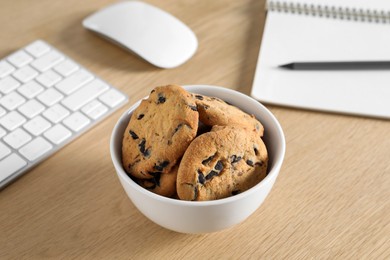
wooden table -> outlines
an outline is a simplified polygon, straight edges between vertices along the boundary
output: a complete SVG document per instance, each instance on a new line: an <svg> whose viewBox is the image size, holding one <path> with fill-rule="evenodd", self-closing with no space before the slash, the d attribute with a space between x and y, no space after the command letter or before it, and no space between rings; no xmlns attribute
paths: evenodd
<svg viewBox="0 0 390 260"><path fill-rule="evenodd" d="M116 176L110 159L109 146L110 134L117 119L126 109L156 86L170 83L219 85L249 94L254 74L265 17L264 1L189 0L185 1L165 0L147 0L151 3L173 14L191 27L199 38L199 48L192 60L177 68L168 70L158 69L82 28L81 22L87 15L115 1L101 0L34 1L20 0L2 0L0 6L0 53L2 57L38 38L45 40L129 95L131 99L127 105L78 139L32 170L0 193L0 259L82 258L87 259L199 259L209 258L254 259L336 259L390 259L390 121L285 108L267 105L279 120L285 132L287 147L285 161L278 179L270 195L259 209L243 223L225 231L202 235L190 235L177 233L161 228L144 217L127 198Z"/></svg>

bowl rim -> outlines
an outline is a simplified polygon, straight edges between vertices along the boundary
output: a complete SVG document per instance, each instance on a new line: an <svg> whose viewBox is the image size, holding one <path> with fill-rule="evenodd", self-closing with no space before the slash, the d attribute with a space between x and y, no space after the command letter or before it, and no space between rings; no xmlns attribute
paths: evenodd
<svg viewBox="0 0 390 260"><path fill-rule="evenodd" d="M183 85L182 87L186 89L190 88L191 89L195 87L214 89L220 91L225 91L228 93L240 96L243 98L255 101L258 105L271 119L271 120L275 125L278 130L277 134L281 141L280 153L281 151L280 159L274 162L273 167L264 179L251 188L243 192L233 196L216 200L204 201L189 201L165 197L154 193L140 186L129 177L122 167L121 159L116 157L114 149L115 138L121 124L139 105L143 99L149 98L147 96L139 100L135 103L120 116L113 129L110 139L110 150L111 158L118 176L137 191L155 200L165 203L169 203L175 205L194 207L204 207L231 203L249 196L258 190L261 189L270 182L273 176L278 174L284 160L286 146L284 132L279 122L273 114L261 103L249 96L235 90L213 85Z"/></svg>

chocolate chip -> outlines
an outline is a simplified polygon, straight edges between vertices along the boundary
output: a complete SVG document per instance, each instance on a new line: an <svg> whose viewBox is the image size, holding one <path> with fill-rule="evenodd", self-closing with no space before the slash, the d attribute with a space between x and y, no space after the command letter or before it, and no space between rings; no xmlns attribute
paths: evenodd
<svg viewBox="0 0 390 260"><path fill-rule="evenodd" d="M205 182L205 178L203 173L198 169L197 174L198 172L198 182L202 184L206 183Z"/></svg>
<svg viewBox="0 0 390 260"><path fill-rule="evenodd" d="M160 93L158 95L158 99L157 104L161 104L165 102L166 100L166 98L162 95L164 94Z"/></svg>
<svg viewBox="0 0 390 260"><path fill-rule="evenodd" d="M243 158L241 156L233 155L231 157L231 163L235 163L241 160Z"/></svg>
<svg viewBox="0 0 390 260"><path fill-rule="evenodd" d="M260 155L259 154L259 152L257 148L255 147L254 146L254 151L256 156Z"/></svg>
<svg viewBox="0 0 390 260"><path fill-rule="evenodd" d="M163 171L164 168L168 166L170 162L167 160L166 160L162 162L157 165L153 165L155 166L153 168L158 171Z"/></svg>
<svg viewBox="0 0 390 260"><path fill-rule="evenodd" d="M175 134L183 125L184 124L180 124L175 128L174 133Z"/></svg>
<svg viewBox="0 0 390 260"><path fill-rule="evenodd" d="M143 154L143 156L147 158L150 157L150 149L147 149Z"/></svg>
<svg viewBox="0 0 390 260"><path fill-rule="evenodd" d="M143 153L145 152L145 144L146 140L144 139L142 139L138 146L139 146L139 148L142 154Z"/></svg>
<svg viewBox="0 0 390 260"><path fill-rule="evenodd" d="M138 139L139 138L137 134L131 130L129 130L129 133L134 140Z"/></svg>
<svg viewBox="0 0 390 260"><path fill-rule="evenodd" d="M203 100L205 98L201 95L195 95L195 98L201 100Z"/></svg>
<svg viewBox="0 0 390 260"><path fill-rule="evenodd" d="M205 178L207 180L209 180L213 178L213 177L218 175L218 172L217 172L213 170L211 170Z"/></svg>
<svg viewBox="0 0 390 260"><path fill-rule="evenodd" d="M152 179L148 179L144 181L144 184L145 188L149 189L153 189L160 185L161 172L147 172L154 177L150 178Z"/></svg>
<svg viewBox="0 0 390 260"><path fill-rule="evenodd" d="M149 181L153 182L155 185L160 186L160 182L161 174L163 173L159 172L148 172L149 174L153 176L150 180L149 178Z"/></svg>
<svg viewBox="0 0 390 260"><path fill-rule="evenodd" d="M233 196L239 194L240 192L240 190L233 190L231 193Z"/></svg>
<svg viewBox="0 0 390 260"><path fill-rule="evenodd" d="M215 170L220 171L224 168L223 167L222 161L218 161L214 168Z"/></svg>
<svg viewBox="0 0 390 260"><path fill-rule="evenodd" d="M145 157L149 157L150 155L150 151L149 149L145 149L145 145L146 141L145 139L142 139L138 146L139 146L140 151L143 155Z"/></svg>
<svg viewBox="0 0 390 260"><path fill-rule="evenodd" d="M262 166L263 165L263 161L258 161L260 162L256 162L255 165Z"/></svg>
<svg viewBox="0 0 390 260"><path fill-rule="evenodd" d="M144 114L140 114L137 118L139 120L143 118L144 116Z"/></svg>
<svg viewBox="0 0 390 260"><path fill-rule="evenodd" d="M189 105L187 106L189 106L191 110L195 111L199 111L197 109L197 106Z"/></svg>
<svg viewBox="0 0 390 260"><path fill-rule="evenodd" d="M250 166L254 166L254 165L253 161L249 160L247 160L246 163Z"/></svg>
<svg viewBox="0 0 390 260"><path fill-rule="evenodd" d="M216 155L213 155L211 156L201 162L203 163L201 164L205 165L209 163L214 157Z"/></svg>

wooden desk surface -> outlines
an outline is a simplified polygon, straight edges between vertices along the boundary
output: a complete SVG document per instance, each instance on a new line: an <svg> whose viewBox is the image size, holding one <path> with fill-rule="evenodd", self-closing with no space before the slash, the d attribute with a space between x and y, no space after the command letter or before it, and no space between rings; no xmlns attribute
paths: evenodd
<svg viewBox="0 0 390 260"><path fill-rule="evenodd" d="M162 228L146 219L131 203L120 186L110 159L109 138L116 120L134 102L147 94L155 86L170 83L219 85L249 94L254 74L265 17L263 0L228 1L224 0L201 1L147 0L153 4L170 12L191 27L199 38L199 49L191 60L178 68L169 70L158 69L87 31L81 25L82 18L113 1L101 0L79 1L75 0L59 1L43 0L39 1L3 0L0 6L0 58L38 38L45 40L129 95L131 102L103 122L38 166L0 193L0 259L74 258L95 259L150 259L175 258L290 259L314 258L327 259L390 259L390 121L306 111L267 105L280 121L286 135L287 151L284 164L273 190L262 206L243 223L225 231L203 235L189 235L176 233Z"/></svg>

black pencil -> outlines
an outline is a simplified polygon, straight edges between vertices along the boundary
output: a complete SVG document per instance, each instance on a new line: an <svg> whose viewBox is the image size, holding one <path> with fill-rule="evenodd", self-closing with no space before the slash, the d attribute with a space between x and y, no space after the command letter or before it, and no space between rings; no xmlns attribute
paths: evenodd
<svg viewBox="0 0 390 260"><path fill-rule="evenodd" d="M377 70L390 69L390 61L350 61L346 62L344 61L342 62L295 62L287 64L281 65L279 67L292 70Z"/></svg>

